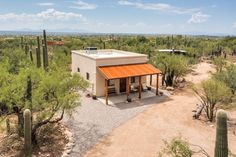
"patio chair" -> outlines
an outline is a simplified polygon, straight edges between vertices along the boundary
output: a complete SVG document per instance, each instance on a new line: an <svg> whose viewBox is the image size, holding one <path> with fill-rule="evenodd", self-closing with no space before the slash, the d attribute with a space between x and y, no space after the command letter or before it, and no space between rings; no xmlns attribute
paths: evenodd
<svg viewBox="0 0 236 157"><path fill-rule="evenodd" d="M139 90L137 88L134 84L130 86L130 92L137 92Z"/></svg>
<svg viewBox="0 0 236 157"><path fill-rule="evenodd" d="M142 85L142 89L143 91L147 91L148 89L147 85L145 83L143 84Z"/></svg>

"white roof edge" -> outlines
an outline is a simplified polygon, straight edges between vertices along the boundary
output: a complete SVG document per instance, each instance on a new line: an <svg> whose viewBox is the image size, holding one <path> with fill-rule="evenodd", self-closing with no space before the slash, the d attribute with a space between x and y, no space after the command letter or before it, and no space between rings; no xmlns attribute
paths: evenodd
<svg viewBox="0 0 236 157"><path fill-rule="evenodd" d="M149 55L137 53L133 52L120 50L112 49L99 49L99 51L107 51L120 52L125 54L126 52L127 56L118 56L104 57L98 58L84 54L85 53L80 53L78 52L83 52L87 50L71 50L72 53L80 55L85 57L88 58L95 60L103 60L121 58L130 58L134 57L137 58L142 57L146 57Z"/></svg>

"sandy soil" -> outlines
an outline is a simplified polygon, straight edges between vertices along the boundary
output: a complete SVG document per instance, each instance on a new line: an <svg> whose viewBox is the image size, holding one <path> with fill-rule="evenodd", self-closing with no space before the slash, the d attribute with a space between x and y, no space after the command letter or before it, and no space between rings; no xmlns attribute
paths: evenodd
<svg viewBox="0 0 236 157"><path fill-rule="evenodd" d="M198 120L192 119L192 110L195 109L195 106L199 101L190 90L186 90L171 96L167 101L151 107L117 128L109 135L104 138L93 147L84 157L157 157L158 152L163 146L163 140L169 140L179 135L188 140L190 143L199 145L202 147L212 156L214 151L215 131L215 126L211 126L211 124ZM213 66L207 63L199 63L194 69L195 72L186 76L186 80L191 81L196 84L200 83L201 81L209 78L211 72L215 72ZM236 136L229 130L229 147L232 152L236 153Z"/></svg>

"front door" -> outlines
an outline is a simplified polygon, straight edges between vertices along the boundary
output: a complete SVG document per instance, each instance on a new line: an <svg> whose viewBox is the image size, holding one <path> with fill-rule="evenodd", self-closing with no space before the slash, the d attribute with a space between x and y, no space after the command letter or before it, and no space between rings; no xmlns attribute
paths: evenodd
<svg viewBox="0 0 236 157"><path fill-rule="evenodd" d="M126 92L126 78L122 78L121 80L120 78L120 93Z"/></svg>

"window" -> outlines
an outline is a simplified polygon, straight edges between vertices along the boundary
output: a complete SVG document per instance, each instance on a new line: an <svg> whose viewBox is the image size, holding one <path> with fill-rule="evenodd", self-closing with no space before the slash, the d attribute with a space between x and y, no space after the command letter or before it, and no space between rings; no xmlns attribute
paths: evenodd
<svg viewBox="0 0 236 157"><path fill-rule="evenodd" d="M86 73L86 79L89 80L89 73Z"/></svg>
<svg viewBox="0 0 236 157"><path fill-rule="evenodd" d="M131 83L135 83L135 77L131 77Z"/></svg>
<svg viewBox="0 0 236 157"><path fill-rule="evenodd" d="M114 86L115 84L115 80L108 80L108 86ZM106 79L105 81L105 87L106 85Z"/></svg>
<svg viewBox="0 0 236 157"><path fill-rule="evenodd" d="M77 71L78 72L80 72L80 68L78 66Z"/></svg>
<svg viewBox="0 0 236 157"><path fill-rule="evenodd" d="M114 86L115 85L115 81L113 80L108 80L108 86Z"/></svg>

